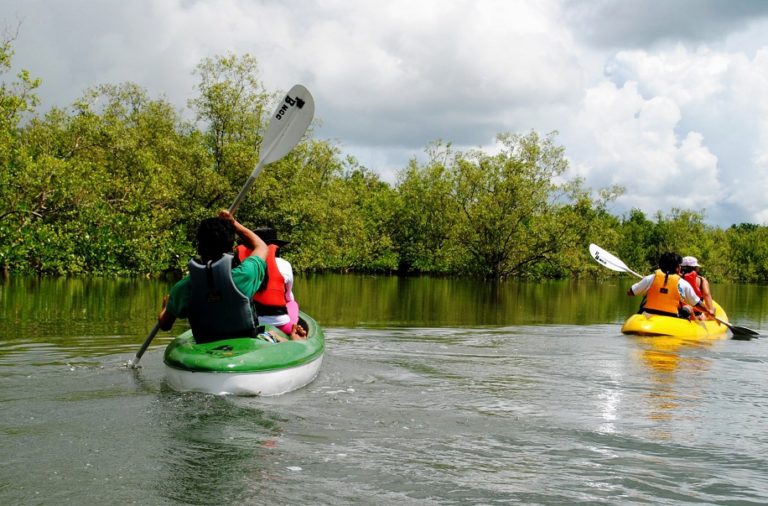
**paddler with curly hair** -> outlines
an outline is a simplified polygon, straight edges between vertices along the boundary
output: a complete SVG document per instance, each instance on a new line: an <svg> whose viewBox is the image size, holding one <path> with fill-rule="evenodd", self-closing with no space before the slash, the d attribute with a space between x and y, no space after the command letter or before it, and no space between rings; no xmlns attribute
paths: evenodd
<svg viewBox="0 0 768 506"><path fill-rule="evenodd" d="M204 343L232 337L257 336L250 300L262 284L266 271L267 244L256 234L241 224L227 211L223 209L217 217L203 220L197 229L197 249L199 257L189 261L189 275L180 280L172 289L170 295L165 297L159 318L161 330L170 330L177 317L188 318L196 343ZM235 234L250 248L250 255L242 260L240 264L233 267L233 249L235 245Z"/></svg>

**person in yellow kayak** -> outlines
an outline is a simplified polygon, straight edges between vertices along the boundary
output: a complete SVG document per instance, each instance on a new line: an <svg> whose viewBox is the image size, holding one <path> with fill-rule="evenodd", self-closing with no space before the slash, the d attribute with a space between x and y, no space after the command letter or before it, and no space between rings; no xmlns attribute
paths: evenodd
<svg viewBox="0 0 768 506"><path fill-rule="evenodd" d="M631 286L627 293L631 296L645 295L645 299L641 307L642 312L667 316L687 318L691 315L681 312L682 302L691 306L712 317L715 317L697 294L689 282L681 277L681 267L682 257L672 252L668 252L661 255L659 259L659 268L652 274L646 276L637 283Z"/></svg>
<svg viewBox="0 0 768 506"><path fill-rule="evenodd" d="M714 306L709 283L705 277L701 276L699 272L700 266L696 257L691 256L687 256L682 258L681 267L681 272L684 280L688 281L691 285L699 298L703 300L706 306L710 311L714 311ZM698 317L702 316L702 312L693 307L694 314Z"/></svg>

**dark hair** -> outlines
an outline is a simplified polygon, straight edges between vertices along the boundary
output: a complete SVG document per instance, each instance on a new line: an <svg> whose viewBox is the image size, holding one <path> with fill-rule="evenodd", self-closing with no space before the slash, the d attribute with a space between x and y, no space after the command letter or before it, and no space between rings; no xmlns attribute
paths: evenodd
<svg viewBox="0 0 768 506"><path fill-rule="evenodd" d="M203 260L218 260L224 253L231 252L235 238L235 230L233 225L230 221L217 218L209 218L201 221L197 231L197 249L198 253Z"/></svg>
<svg viewBox="0 0 768 506"><path fill-rule="evenodd" d="M677 267L681 264L682 260L681 256L675 253L671 252L666 252L660 256L659 261L659 269L666 274L673 274L677 272Z"/></svg>

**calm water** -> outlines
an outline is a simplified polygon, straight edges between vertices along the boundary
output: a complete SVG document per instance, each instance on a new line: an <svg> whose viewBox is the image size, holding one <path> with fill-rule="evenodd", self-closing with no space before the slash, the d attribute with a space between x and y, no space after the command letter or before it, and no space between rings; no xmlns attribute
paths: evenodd
<svg viewBox="0 0 768 506"><path fill-rule="evenodd" d="M162 349L172 336L159 335L136 372L125 367L152 326L166 282L143 280L51 280L11 279L0 286L0 504L499 504L767 504L768 496L768 337L746 342L727 339L700 343L621 336L618 327L638 302L623 295L631 278L608 282L478 285L466 281L342 276L300 277L296 290L300 303L327 331L327 352L319 378L306 388L277 398L228 398L171 392L163 383ZM714 286L714 294L735 323L768 332L768 287Z"/></svg>

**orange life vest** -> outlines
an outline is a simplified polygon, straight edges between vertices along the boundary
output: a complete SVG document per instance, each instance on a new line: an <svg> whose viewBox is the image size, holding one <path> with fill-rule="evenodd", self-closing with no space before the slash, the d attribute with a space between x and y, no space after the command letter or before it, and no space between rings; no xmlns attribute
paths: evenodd
<svg viewBox="0 0 768 506"><path fill-rule="evenodd" d="M680 295L678 291L678 283L681 278L676 274L669 274L668 276L660 270L657 270L652 284L646 295L645 309L649 309L654 312L677 316L680 303Z"/></svg>

